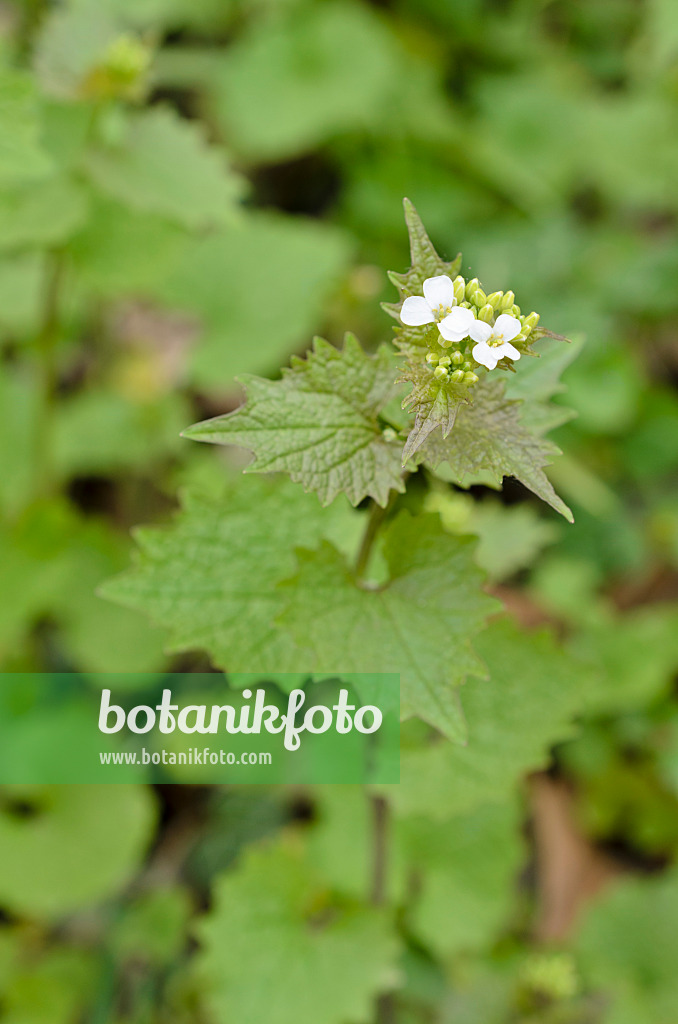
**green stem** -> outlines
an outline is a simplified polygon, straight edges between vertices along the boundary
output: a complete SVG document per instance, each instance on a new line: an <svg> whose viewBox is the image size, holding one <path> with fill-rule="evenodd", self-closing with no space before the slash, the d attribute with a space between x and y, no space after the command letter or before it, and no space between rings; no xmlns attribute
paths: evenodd
<svg viewBox="0 0 678 1024"><path fill-rule="evenodd" d="M389 811L387 802L384 797L374 794L371 798L373 829L373 854L371 888L371 901L374 906L381 907L387 902L388 848L389 832ZM395 1003L392 993L385 993L378 997L376 1005L376 1018L377 1024L392 1024L395 1020Z"/></svg>
<svg viewBox="0 0 678 1024"><path fill-rule="evenodd" d="M58 379L56 357L56 343L58 339L59 315L59 302L64 266L62 253L53 252L48 255L42 304L42 312L36 340L36 350L38 358L38 394L34 439L35 447L34 452L35 494L43 494L51 490L53 470L52 449L53 418Z"/></svg>
<svg viewBox="0 0 678 1024"><path fill-rule="evenodd" d="M383 508L372 499L369 515L356 560L354 569L356 577L359 581L363 579L368 566L374 543L390 507L390 503Z"/></svg>

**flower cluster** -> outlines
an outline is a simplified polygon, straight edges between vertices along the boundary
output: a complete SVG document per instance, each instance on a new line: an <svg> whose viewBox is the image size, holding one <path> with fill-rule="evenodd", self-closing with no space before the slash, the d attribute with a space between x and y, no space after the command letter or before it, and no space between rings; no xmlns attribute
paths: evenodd
<svg viewBox="0 0 678 1024"><path fill-rule="evenodd" d="M450 380L458 384L474 385L479 378L475 370L482 366L491 371L504 359L519 360L521 353L518 346L524 345L540 319L537 313L522 315L512 291L485 294L476 278L468 282L460 275L453 280L448 275L438 275L423 281L423 296L413 295L405 298L400 311L400 318L403 324L410 327L436 325L438 330L429 334L429 351L426 360L436 378Z"/></svg>

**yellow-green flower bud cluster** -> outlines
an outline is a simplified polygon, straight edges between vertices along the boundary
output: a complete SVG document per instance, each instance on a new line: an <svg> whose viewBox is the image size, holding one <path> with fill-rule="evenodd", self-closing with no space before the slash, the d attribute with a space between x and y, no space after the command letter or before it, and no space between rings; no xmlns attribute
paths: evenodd
<svg viewBox="0 0 678 1024"><path fill-rule="evenodd" d="M486 293L477 277L467 281L461 274L453 280L455 300L458 305L472 310L476 318L493 327L499 314L507 313L520 321L521 331L511 343L520 347L526 343L539 322L539 313L523 314L512 290ZM449 381L457 385L471 386L480 379L474 371L478 367L472 355L474 342L468 337L458 343L442 339L438 331L432 331L428 339L429 349L426 358L434 378L439 381Z"/></svg>

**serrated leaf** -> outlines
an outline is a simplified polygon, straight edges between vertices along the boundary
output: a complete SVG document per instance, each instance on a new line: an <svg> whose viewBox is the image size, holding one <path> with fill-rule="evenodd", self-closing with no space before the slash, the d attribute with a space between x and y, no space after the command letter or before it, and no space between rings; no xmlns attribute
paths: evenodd
<svg viewBox="0 0 678 1024"><path fill-rule="evenodd" d="M401 761L401 785L389 792L398 811L407 814L423 813L441 820L489 802L504 801L524 773L543 767L547 763L549 747L573 734L573 716L582 705L590 675L585 666L561 650L546 631L525 635L508 619L494 621L476 640L474 645L487 668L489 678L482 681L470 679L464 689L464 710L467 723L468 741L464 747L440 742L417 749L403 749Z"/></svg>
<svg viewBox="0 0 678 1024"><path fill-rule="evenodd" d="M346 562L331 544L326 543L317 551L300 551L298 573L286 583L287 607L279 619L310 652L314 671L340 675L347 672L399 672L401 677L401 717L420 716L457 742L464 739L465 727L457 690L468 672L483 673L483 667L471 648L471 638L484 626L486 617L496 610L496 603L481 591L482 575L473 562L473 545L468 539L452 538L444 532L436 516L413 518L403 512L385 531L384 550L389 572L388 582L377 588L360 588Z"/></svg>
<svg viewBox="0 0 678 1024"><path fill-rule="evenodd" d="M576 414L567 407L550 402L551 398L565 391L566 387L560 381L561 375L579 354L583 346L581 339L564 344L555 344L550 338L540 338L534 343L531 352L539 358L523 359L517 372L506 377L506 394L508 398L524 401L521 417L523 423L540 434L544 434L570 420Z"/></svg>
<svg viewBox="0 0 678 1024"><path fill-rule="evenodd" d="M414 206L408 198L403 201L410 244L411 266L404 274L389 272L389 278L399 290L401 300L410 295L421 293L424 281L431 276L446 275L453 279L458 275L461 264L461 253L453 261L445 261L437 253ZM401 328L399 334L402 339L420 342L421 328ZM400 304L385 303L383 308L399 321Z"/></svg>
<svg viewBox="0 0 678 1024"><path fill-rule="evenodd" d="M201 125L183 119L168 107L155 107L129 116L125 125L124 138L117 144L101 145L88 154L85 165L91 180L106 194L134 209L158 214L189 228L195 229L231 223L234 219L237 200L242 192L240 180L229 168L222 152L206 143Z"/></svg>
<svg viewBox="0 0 678 1024"><path fill-rule="evenodd" d="M331 512L323 511L317 501L293 484L276 479L238 479L218 498L187 495L184 510L170 527L138 531L140 550L136 568L100 588L103 595L149 615L153 621L171 631L171 650L206 650L217 666L237 672L309 671L307 654L274 622L285 603L276 585L295 570L294 546L317 543L347 512L347 506L334 505Z"/></svg>
<svg viewBox="0 0 678 1024"><path fill-rule="evenodd" d="M404 274L390 273L389 277L398 288L401 294L401 298L421 291L424 281L430 277L443 274L453 278L458 275L461 264L461 254L457 255L453 261L445 261L437 253L413 204L406 198L403 202L410 244L411 266Z"/></svg>
<svg viewBox="0 0 678 1024"><path fill-rule="evenodd" d="M214 909L198 924L201 947L196 967L204 985L207 1003L217 1020L236 1020L241 1024L340 1024L370 1024L375 996L392 984L394 962L399 946L387 912L356 903L335 900L299 845L291 842L249 850L239 869L216 879Z"/></svg>
<svg viewBox="0 0 678 1024"><path fill-rule="evenodd" d="M467 389L461 389L450 383L432 380L428 371L420 372L420 368L413 362L400 380L413 382L413 388L402 403L405 408L412 406L416 409L414 424L408 435L402 454L403 467L439 427L441 430L443 439L447 438L454 426L460 406L468 401Z"/></svg>
<svg viewBox="0 0 678 1024"><path fill-rule="evenodd" d="M469 486L479 473L490 473L499 486L504 476L513 476L572 523L573 519L571 511L557 495L543 470L560 452L556 445L527 429L521 421L522 403L506 399L503 381L488 381L475 386L472 403L459 409L454 429L448 438L432 437L420 448L419 456L434 470L442 462L447 462L460 486Z"/></svg>
<svg viewBox="0 0 678 1024"><path fill-rule="evenodd" d="M347 335L342 351L317 338L306 360L294 359L291 369L284 370L280 382L251 376L240 378L248 396L245 404L235 412L200 423L186 430L184 436L197 440L220 444L234 444L250 449L256 458L246 472L286 472L307 491L316 491L323 505L330 504L338 494L345 493L354 506L368 496L384 507L390 492L404 490L400 464L400 446L396 439L386 440L377 416L394 392L392 357L385 345L373 356L366 355L353 335Z"/></svg>
<svg viewBox="0 0 678 1024"><path fill-rule="evenodd" d="M34 83L25 73L0 67L0 180L3 184L34 180L48 174L52 166L51 160L40 144L39 139L40 130L37 95Z"/></svg>

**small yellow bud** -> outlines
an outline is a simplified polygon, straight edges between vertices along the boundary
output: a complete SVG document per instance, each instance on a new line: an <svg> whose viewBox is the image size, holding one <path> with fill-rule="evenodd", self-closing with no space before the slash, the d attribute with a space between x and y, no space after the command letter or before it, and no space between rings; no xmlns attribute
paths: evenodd
<svg viewBox="0 0 678 1024"><path fill-rule="evenodd" d="M532 329L536 327L539 322L540 318L539 314L533 311L527 316L525 318L523 322L523 326Z"/></svg>
<svg viewBox="0 0 678 1024"><path fill-rule="evenodd" d="M456 366L459 366L464 360L463 354L458 350L457 350L452 354L451 359L452 363Z"/></svg>
<svg viewBox="0 0 678 1024"><path fill-rule="evenodd" d="M521 310L518 304L514 304L510 310L508 310L509 314L519 319L521 315Z"/></svg>
<svg viewBox="0 0 678 1024"><path fill-rule="evenodd" d="M503 297L503 292L497 291L487 296L487 301L495 310L499 308L501 304Z"/></svg>
<svg viewBox="0 0 678 1024"><path fill-rule="evenodd" d="M465 294L466 300L472 300L475 293L479 287L479 278L474 278L466 284Z"/></svg>
<svg viewBox="0 0 678 1024"><path fill-rule="evenodd" d="M470 309L472 305L471 301L466 300L460 303L460 304L463 308L467 308Z"/></svg>
<svg viewBox="0 0 678 1024"><path fill-rule="evenodd" d="M491 324L494 319L494 315L495 311L493 306L488 302L479 310L478 315L478 319L482 320L487 323Z"/></svg>
<svg viewBox="0 0 678 1024"><path fill-rule="evenodd" d="M480 307L484 306L487 301L486 295L484 291L481 287L478 287L474 294L473 300L476 306Z"/></svg>
<svg viewBox="0 0 678 1024"><path fill-rule="evenodd" d="M472 368L472 364L469 360L465 360L462 365L462 369L466 371L470 371Z"/></svg>
<svg viewBox="0 0 678 1024"><path fill-rule="evenodd" d="M461 384L464 378L464 370L454 370L454 372L450 374L450 380L453 380L455 384Z"/></svg>
<svg viewBox="0 0 678 1024"><path fill-rule="evenodd" d="M437 365L439 361L439 357L433 352L428 352L426 356L426 362L432 365Z"/></svg>
<svg viewBox="0 0 678 1024"><path fill-rule="evenodd" d="M453 282L454 292L457 303L461 303L465 297L466 281L460 274Z"/></svg>
<svg viewBox="0 0 678 1024"><path fill-rule="evenodd" d="M505 311L512 307L515 302L515 295L513 291L510 290L504 294L501 299L500 308Z"/></svg>
<svg viewBox="0 0 678 1024"><path fill-rule="evenodd" d="M471 372L466 372L464 375L464 382L470 385L478 382L479 378L475 373Z"/></svg>
<svg viewBox="0 0 678 1024"><path fill-rule="evenodd" d="M443 356L438 361L440 366L450 367L452 361L451 356Z"/></svg>
<svg viewBox="0 0 678 1024"><path fill-rule="evenodd" d="M439 379L445 378L448 376L448 372L447 367L438 365L434 371L434 376Z"/></svg>

